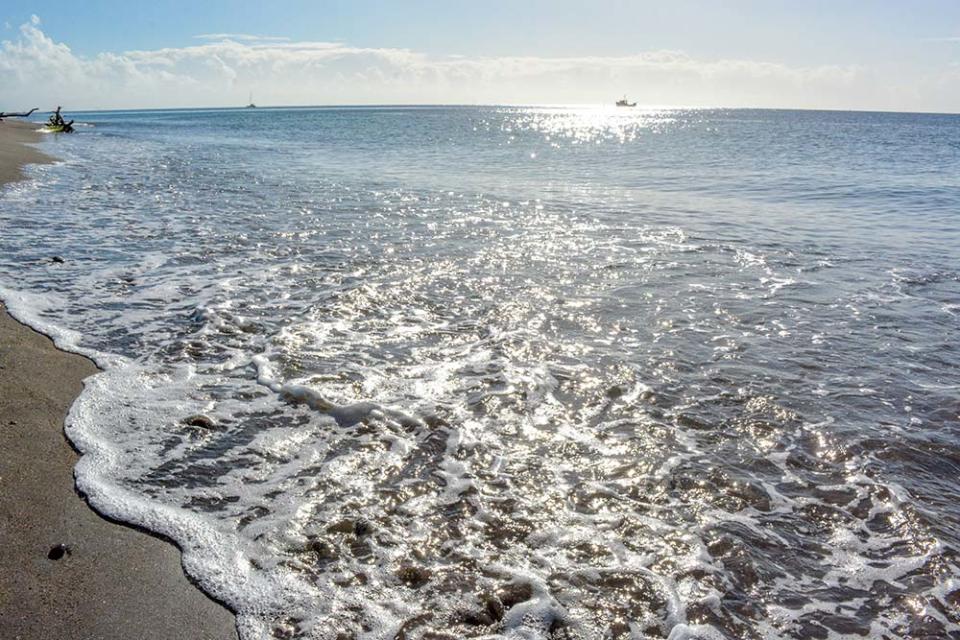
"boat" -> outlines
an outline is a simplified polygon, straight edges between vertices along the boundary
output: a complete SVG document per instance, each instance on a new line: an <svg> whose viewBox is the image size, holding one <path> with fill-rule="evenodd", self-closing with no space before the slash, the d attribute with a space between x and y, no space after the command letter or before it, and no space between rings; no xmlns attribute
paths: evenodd
<svg viewBox="0 0 960 640"><path fill-rule="evenodd" d="M256 108L256 106L253 101L252 96L252 92L250 92L249 100L249 104L244 108Z"/></svg>
<svg viewBox="0 0 960 640"><path fill-rule="evenodd" d="M625 96L621 99L616 101L616 107L635 107L637 103L635 102L629 102Z"/></svg>

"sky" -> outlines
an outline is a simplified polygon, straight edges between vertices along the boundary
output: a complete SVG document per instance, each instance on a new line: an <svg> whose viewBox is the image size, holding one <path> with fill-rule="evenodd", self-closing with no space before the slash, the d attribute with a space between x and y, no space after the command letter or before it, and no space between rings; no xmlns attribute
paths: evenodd
<svg viewBox="0 0 960 640"><path fill-rule="evenodd" d="M642 105L763 107L960 112L960 0L809 0L645 1L609 0L283 1L220 0L186 1L45 0L2 3L0 10L0 110L63 105L66 110L171 107L243 106L251 92L259 105L400 104L608 104L625 94Z"/></svg>

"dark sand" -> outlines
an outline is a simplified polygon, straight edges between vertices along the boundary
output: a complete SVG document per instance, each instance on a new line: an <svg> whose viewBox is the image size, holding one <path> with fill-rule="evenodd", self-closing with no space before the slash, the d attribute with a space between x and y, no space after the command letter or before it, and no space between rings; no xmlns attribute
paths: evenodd
<svg viewBox="0 0 960 640"><path fill-rule="evenodd" d="M82 380L98 370L88 359L57 350L50 339L13 320L0 304L0 637L4 640L153 640L236 639L234 615L196 589L182 573L179 550L173 545L135 529L112 523L98 516L74 490L73 469L78 457L66 440L62 427L69 407L82 388ZM44 155L21 144L36 140L32 124L0 122L0 188L7 179L16 179L24 162L44 161ZM70 551L57 561L47 558L51 548L64 543Z"/></svg>

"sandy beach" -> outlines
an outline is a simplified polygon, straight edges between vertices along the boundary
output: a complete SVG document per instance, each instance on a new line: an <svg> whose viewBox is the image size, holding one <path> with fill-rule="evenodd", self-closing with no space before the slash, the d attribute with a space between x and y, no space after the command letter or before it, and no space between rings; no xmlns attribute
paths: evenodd
<svg viewBox="0 0 960 640"><path fill-rule="evenodd" d="M23 178L22 169L24 165L32 163L45 163L52 162L51 158L33 147L27 146L27 143L34 143L39 141L42 134L37 132L38 124L14 119L6 119L0 123L0 187L6 184Z"/></svg>
<svg viewBox="0 0 960 640"><path fill-rule="evenodd" d="M98 516L74 490L73 469L78 456L64 437L63 422L69 407L82 388L82 380L98 371L88 359L57 350L50 339L13 320L0 305L0 542L0 635L10 640L73 639L236 639L233 614L195 588L182 572L178 548L165 541L135 529L110 522ZM52 160L27 144L38 140L35 124L15 121L0 122L0 186L22 177L23 164Z"/></svg>

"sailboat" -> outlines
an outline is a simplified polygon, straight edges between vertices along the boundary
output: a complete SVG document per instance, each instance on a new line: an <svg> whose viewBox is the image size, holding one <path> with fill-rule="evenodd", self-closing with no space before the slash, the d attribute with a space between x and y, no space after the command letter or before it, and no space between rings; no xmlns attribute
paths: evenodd
<svg viewBox="0 0 960 640"><path fill-rule="evenodd" d="M252 90L249 95L249 104L245 107L248 108L256 108L256 106L253 101L252 96Z"/></svg>

